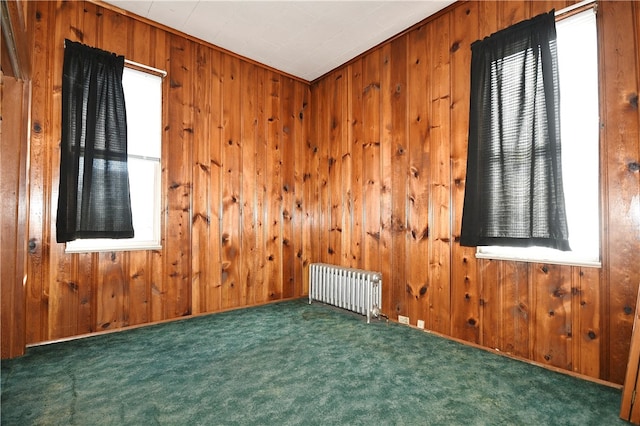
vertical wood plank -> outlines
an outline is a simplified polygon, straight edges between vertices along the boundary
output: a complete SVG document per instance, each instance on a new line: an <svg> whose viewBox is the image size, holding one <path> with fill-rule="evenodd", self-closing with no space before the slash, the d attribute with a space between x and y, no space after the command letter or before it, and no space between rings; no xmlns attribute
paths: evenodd
<svg viewBox="0 0 640 426"><path fill-rule="evenodd" d="M191 192L193 184L191 176L192 152L194 138L193 105L194 52L192 47L183 37L171 36L169 40L170 57L169 70L169 106L180 110L169 114L168 130L169 140L166 161L168 190L167 197L167 220L170 225L166 227L167 237L164 243L164 268L163 291L165 296L164 303L164 318L175 318L191 314L191 226L192 222L191 207Z"/></svg>
<svg viewBox="0 0 640 426"><path fill-rule="evenodd" d="M265 256L267 232L266 216L265 216L267 189L267 137L266 133L267 123L267 109L265 108L267 71L259 69L257 72L257 95L259 108L257 112L256 167L256 230L256 246L258 250L255 261L255 283L254 281L256 303L261 303L267 301L269 289L268 282L267 256ZM260 159L265 159L265 161L257 161Z"/></svg>
<svg viewBox="0 0 640 426"><path fill-rule="evenodd" d="M250 304L255 303L256 295L254 286L256 266L256 258L258 254L258 249L256 245L256 223L259 213L256 207L256 162L260 160L256 156L256 133L258 121L255 91L257 83L255 66L251 64L241 63L241 110L242 114L241 131L242 147L241 145L242 159L242 223L241 234L242 268L240 281L241 291L241 304Z"/></svg>
<svg viewBox="0 0 640 426"><path fill-rule="evenodd" d="M363 261L364 269L382 272L380 268L381 208L380 203L381 185L380 113L381 91L380 66L380 50L375 50L363 58L363 77L362 81L363 115L363 164L367 164L363 169L363 202L364 208L363 229L364 233L363 242ZM383 299L383 312L390 314L390 306L387 302L388 299ZM383 277L383 288L393 285L389 276Z"/></svg>
<svg viewBox="0 0 640 426"><path fill-rule="evenodd" d="M394 92L392 80L392 52L391 45L386 44L381 47L380 58L381 62L380 79L380 169L380 226L379 267L383 277L383 304L387 306L386 311L391 318L397 319L398 314L402 314L401 307L395 303L394 296L398 283L392 272L392 258L393 254L392 243L392 237L393 201L392 197L393 157L393 140L392 105L391 98Z"/></svg>
<svg viewBox="0 0 640 426"><path fill-rule="evenodd" d="M222 181L224 173L222 150L223 125L222 68L222 56L220 52L211 51L211 68L207 78L211 80L210 92L211 99L210 104L210 135L209 140L204 142L209 144L209 157L208 162L210 169L208 185L209 189L208 199L210 218L209 234L207 243L209 248L209 256L207 263L209 281L206 288L205 303L206 312L214 312L220 310L222 306L222 221L223 213L222 208L223 198Z"/></svg>
<svg viewBox="0 0 640 426"><path fill-rule="evenodd" d="M307 197L307 191L310 192L306 156L309 135L310 89L299 84L296 90L295 141L294 146L296 163L295 168L296 190L296 209L294 225L295 229L296 265L295 291L296 295L308 294L308 273L307 266L312 255L311 242L311 231L312 223L309 219L308 209L311 205Z"/></svg>
<svg viewBox="0 0 640 426"><path fill-rule="evenodd" d="M170 142L173 134L171 128L169 117L173 110L169 104L170 94L173 90L171 82L172 75L169 58L170 46L170 36L163 31L153 29L151 43L151 51L156 54L151 58L156 67L167 70L168 74L163 81L162 88L162 97L163 101L162 116L163 129L162 136L162 145L161 192L161 244L163 249L150 252L150 301L151 305L150 309L151 321L159 321L165 319L165 309L166 296L164 280L165 264L164 248L166 247L169 224L169 187L168 158L170 154Z"/></svg>
<svg viewBox="0 0 640 426"><path fill-rule="evenodd" d="M294 208L294 202L296 194L296 185L294 173L295 167L295 151L294 147L295 139L295 92L293 80L289 78L283 78L281 82L281 107L280 126L281 130L282 180L281 186L282 206L281 220L282 220L281 236L282 252L281 256L282 282L282 298L292 298L295 293L295 265L294 226L294 216L297 212Z"/></svg>
<svg viewBox="0 0 640 426"><path fill-rule="evenodd" d="M304 216L303 237L304 255L303 262L305 269L304 273L306 281L305 291L308 295L309 287L308 266L311 263L320 261L319 228L319 215L318 158L318 148L317 121L317 111L319 106L317 92L317 87L315 84L306 92L310 98L309 101L310 108L306 111L302 111L303 119L308 120L309 115L313 114L314 120L314 127L307 121L309 128L302 153L304 158L303 193Z"/></svg>
<svg viewBox="0 0 640 426"><path fill-rule="evenodd" d="M150 284L151 278L147 266L148 260L147 252L144 251L130 252L128 265L129 275L127 279L129 291L129 304L128 309L129 315L128 325L134 325L149 323L150 313ZM82 265L87 264L92 265L87 260L78 262Z"/></svg>
<svg viewBox="0 0 640 426"><path fill-rule="evenodd" d="M408 100L407 77L407 38L403 38L392 41L391 46L391 59L390 80L391 86L386 90L390 90L391 115L389 121L391 125L391 138L390 143L392 171L390 180L391 188L391 218L390 222L391 244L391 273L396 284L391 293L391 303L397 312L407 312L407 299L412 295L412 290L407 282L406 269L406 247L408 238L407 215L407 183L409 171L407 104ZM411 323L415 325L416 319L410 318Z"/></svg>
<svg viewBox="0 0 640 426"><path fill-rule="evenodd" d="M266 188L264 229L266 246L265 259L265 277L268 290L267 294L268 300L280 299L282 295L282 227L282 165L280 115L281 97L281 77L272 72L265 72L265 103L266 157L266 173L265 178Z"/></svg>
<svg viewBox="0 0 640 426"><path fill-rule="evenodd" d="M96 329L101 331L115 329L128 325L128 313L123 302L128 295L128 282L123 258L124 252L103 252L98 254L98 267L101 272L97 278L97 301L96 316L97 318Z"/></svg>
<svg viewBox="0 0 640 426"><path fill-rule="evenodd" d="M428 268L427 264L429 243L429 177L429 145L428 141L429 113L430 104L429 99L429 63L427 38L428 26L424 25L409 35L407 63L408 71L408 109L407 113L408 129L408 150L407 213L407 243L405 264L407 285L407 313L409 317L429 323L429 291Z"/></svg>
<svg viewBox="0 0 640 426"><path fill-rule="evenodd" d="M327 203L323 207L328 210L328 233L327 264L342 265L342 241L341 237L343 221L343 205L349 201L342 198L348 194L343 194L342 169L342 162L341 153L343 133L343 99L346 94L344 69L331 75L327 82L327 95L331 100L327 113L327 119L326 123L328 135L327 142L328 157L327 172ZM349 187L344 187L346 193Z"/></svg>
<svg viewBox="0 0 640 426"><path fill-rule="evenodd" d="M28 113L28 83L2 75L0 86L0 90L3 101L0 107L0 115L2 119L2 137L0 141L0 156L3 165L0 171L0 192L2 199L0 226L0 244L2 248L2 262L0 266L1 340L0 348L2 359L23 355L25 351L26 323L24 278L26 271L26 260L27 178L26 174L28 149L27 137ZM6 107L12 105L11 109Z"/></svg>
<svg viewBox="0 0 640 426"><path fill-rule="evenodd" d="M600 290L600 271L595 268L589 268L573 267L572 308L572 338L574 345L572 350L574 371L584 374L590 377L600 377L600 371L602 336Z"/></svg>
<svg viewBox="0 0 640 426"><path fill-rule="evenodd" d="M560 10L569 5L568 3L574 2L570 0L569 1L547 0L542 0L540 1L535 1L527 2L526 5L529 9L528 17L534 17L541 14L550 12L553 9Z"/></svg>
<svg viewBox="0 0 640 426"><path fill-rule="evenodd" d="M526 0L515 0L507 2L498 1L498 21L501 28L506 28L531 17L529 15L530 12L528 7L526 7Z"/></svg>
<svg viewBox="0 0 640 426"><path fill-rule="evenodd" d="M504 280L501 284L502 288L502 319L501 350L510 354L527 358L530 356L530 347L529 343L531 340L530 319L532 315L531 308L529 280L530 276L529 270L530 264L523 262L503 262L504 274Z"/></svg>
<svg viewBox="0 0 640 426"><path fill-rule="evenodd" d="M50 164L48 147L49 125L50 97L47 90L48 79L47 77L51 59L50 54L42 55L41 61L34 62L32 70L32 92L29 183L29 220L28 239L34 248L30 251L27 261L26 312L28 312L26 323L26 344L46 340L47 297L45 290L45 277L48 273L48 234L50 230L50 212L51 204L48 194ZM50 14L54 14L55 6L53 2L35 4L30 11L30 18L33 22L32 51L48 51L48 43L50 39L49 26L54 21Z"/></svg>
<svg viewBox="0 0 640 426"><path fill-rule="evenodd" d="M498 20L500 16L498 7L500 3L499 1L489 1L485 2L478 2L478 31L479 29L478 39L481 39L490 35L499 29L499 25Z"/></svg>
<svg viewBox="0 0 640 426"><path fill-rule="evenodd" d="M486 347L494 349L502 349L502 332L503 322L502 299L503 278L504 274L503 267L503 262L499 261L484 259L478 259L478 273L480 292L480 344Z"/></svg>
<svg viewBox="0 0 640 426"><path fill-rule="evenodd" d="M451 259L452 263L451 274L451 298L452 302L451 323L453 336L471 342L480 343L480 290L477 275L477 263L475 257L475 247L461 247L458 240L460 236L466 179L466 165L468 142L469 105L471 56L470 44L478 39L479 13L479 6L477 2L471 2L454 10L451 19L451 122L456 124L451 126L451 154L452 162L451 201L452 227L451 232L453 239Z"/></svg>
<svg viewBox="0 0 640 426"><path fill-rule="evenodd" d="M348 267L352 265L353 258L352 247L352 239L354 211L353 184L352 178L353 172L352 132L351 115L351 96L352 68L348 66L343 69L343 75L342 79L343 91L342 100L340 108L341 113L339 118L341 125L341 131L338 154L338 161L340 165L340 175L342 199L342 210L340 220L340 264Z"/></svg>
<svg viewBox="0 0 640 426"><path fill-rule="evenodd" d="M81 253L73 257L73 263L72 267L74 279L74 283L77 288L78 297L77 316L77 334L84 334L96 331L96 315L95 302L97 295L97 288L95 279L97 267L97 255L94 253Z"/></svg>
<svg viewBox="0 0 640 426"><path fill-rule="evenodd" d="M207 312L207 304L208 288L211 284L210 269L211 247L209 243L211 227L215 227L218 223L212 222L210 184L212 169L210 149L212 114L211 84L213 78L202 78L195 81L195 91L198 95L194 97L193 138L193 163L192 167L193 185L192 191L193 199L192 229L191 233L192 271L191 291L192 297L192 314ZM195 73L200 76L211 76L211 49L201 46L196 46L196 52Z"/></svg>
<svg viewBox="0 0 640 426"><path fill-rule="evenodd" d="M450 265L451 226L450 219L450 183L451 177L450 146L449 142L451 98L450 94L449 23L448 16L444 16L433 21L430 30L431 84L431 123L429 132L431 168L431 194L430 221L433 225L431 230L429 258L431 291L431 309L430 328L446 334L450 333L451 288Z"/></svg>
<svg viewBox="0 0 640 426"><path fill-rule="evenodd" d="M329 127L328 109L326 99L330 96L328 90L328 78L317 83L315 96L317 100L313 111L317 111L314 121L315 127L317 155L318 157L317 175L318 199L317 197L318 208L317 212L318 240L319 255L317 261L325 263L330 263L330 242L329 237L331 205L329 195L329 145L327 142L329 135L328 131Z"/></svg>
<svg viewBox="0 0 640 426"><path fill-rule="evenodd" d="M222 268L222 309L239 306L241 286L240 280L241 274L241 240L240 242L242 161L241 154L241 103L240 63L238 59L224 56L222 70L222 96L223 100L222 119L223 126L222 147L222 162L223 166L222 185Z"/></svg>
<svg viewBox="0 0 640 426"><path fill-rule="evenodd" d="M534 264L531 266L533 274L532 283L534 287L535 325L535 336L532 340L533 360L544 364L571 370L571 273L571 267L567 266L544 264Z"/></svg>
<svg viewBox="0 0 640 426"><path fill-rule="evenodd" d="M362 243L364 234L363 223L364 219L363 192L364 185L363 176L363 150L364 134L363 111L363 95L362 91L363 79L362 60L358 60L349 67L348 78L349 98L347 107L348 111L350 154L351 172L350 179L351 207L349 248L350 258L348 264L352 267L363 269Z"/></svg>

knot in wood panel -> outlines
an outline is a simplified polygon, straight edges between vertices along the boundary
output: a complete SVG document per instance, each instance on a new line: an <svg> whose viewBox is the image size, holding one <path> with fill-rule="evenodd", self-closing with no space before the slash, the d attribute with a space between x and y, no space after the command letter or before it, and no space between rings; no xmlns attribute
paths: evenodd
<svg viewBox="0 0 640 426"><path fill-rule="evenodd" d="M562 288L556 288L553 292L553 296L559 298L565 297L564 296L568 293Z"/></svg>
<svg viewBox="0 0 640 426"><path fill-rule="evenodd" d="M413 290L410 284L408 283L406 283L405 288L405 290L408 294L413 295ZM417 300L417 295L416 298Z"/></svg>
<svg viewBox="0 0 640 426"><path fill-rule="evenodd" d="M380 239L380 232L367 232L367 236L368 235L372 237L377 241L381 240Z"/></svg>

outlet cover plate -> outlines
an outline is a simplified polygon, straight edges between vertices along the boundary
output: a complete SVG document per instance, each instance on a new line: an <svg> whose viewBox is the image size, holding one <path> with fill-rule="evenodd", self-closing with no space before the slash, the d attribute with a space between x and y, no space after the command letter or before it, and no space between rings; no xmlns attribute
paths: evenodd
<svg viewBox="0 0 640 426"><path fill-rule="evenodd" d="M409 322L409 317L401 315L398 315L398 322L402 324L409 325L410 321Z"/></svg>

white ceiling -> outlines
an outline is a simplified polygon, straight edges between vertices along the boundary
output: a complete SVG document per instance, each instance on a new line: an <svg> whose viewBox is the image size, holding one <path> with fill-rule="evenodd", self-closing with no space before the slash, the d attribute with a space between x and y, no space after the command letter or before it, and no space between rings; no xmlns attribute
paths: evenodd
<svg viewBox="0 0 640 426"><path fill-rule="evenodd" d="M312 81L451 4L455 0L437 0L405 1L401 0L373 1L346 0L338 1L267 1L163 0L106 0L105 2L185 33L273 68L308 81Z"/></svg>

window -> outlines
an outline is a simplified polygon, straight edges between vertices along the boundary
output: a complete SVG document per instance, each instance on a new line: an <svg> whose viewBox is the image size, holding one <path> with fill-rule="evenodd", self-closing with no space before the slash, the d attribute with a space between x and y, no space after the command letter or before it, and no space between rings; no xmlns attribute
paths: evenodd
<svg viewBox="0 0 640 426"><path fill-rule="evenodd" d="M123 250L156 249L160 248L161 192L161 146L162 124L162 75L157 75L131 68L124 67L123 79L127 116L128 162L132 214L133 218L134 239L80 239L66 243L66 252L110 251Z"/></svg>
<svg viewBox="0 0 640 426"><path fill-rule="evenodd" d="M565 252L548 248L534 247L525 248L492 246L478 247L476 257L593 266L600 266L599 171L599 122L597 36L595 10L589 9L556 22L561 107L561 133L563 178L566 214L569 231L569 244L572 250Z"/></svg>

